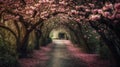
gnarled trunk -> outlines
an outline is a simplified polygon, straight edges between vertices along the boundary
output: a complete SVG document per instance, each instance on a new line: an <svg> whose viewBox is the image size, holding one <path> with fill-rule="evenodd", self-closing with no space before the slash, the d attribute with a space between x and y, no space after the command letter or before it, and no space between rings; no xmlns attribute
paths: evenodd
<svg viewBox="0 0 120 67"><path fill-rule="evenodd" d="M29 38L29 34L26 34L23 39L20 43L20 46L18 50L19 56L21 58L27 57L27 53L28 55L27 50L28 42Z"/></svg>
<svg viewBox="0 0 120 67"><path fill-rule="evenodd" d="M40 42L39 42L41 35L40 33L36 32L35 33L36 38L35 43L35 47L34 48L38 50L40 46Z"/></svg>

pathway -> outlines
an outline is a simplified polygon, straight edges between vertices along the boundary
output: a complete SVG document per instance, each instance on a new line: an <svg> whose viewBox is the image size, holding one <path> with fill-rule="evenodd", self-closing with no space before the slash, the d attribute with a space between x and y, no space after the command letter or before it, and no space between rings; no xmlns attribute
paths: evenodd
<svg viewBox="0 0 120 67"><path fill-rule="evenodd" d="M53 44L50 44L46 47L41 47L41 50L35 50L33 54L33 57L31 58L27 58L21 59L19 60L22 67L110 67L110 62L106 60L102 60L98 58L100 57L96 54L88 54L83 52L78 48L74 46L73 45L70 41L66 40L55 40L54 39Z"/></svg>
<svg viewBox="0 0 120 67"><path fill-rule="evenodd" d="M79 60L79 63L78 60L74 59L76 58L71 57L71 55L68 51L66 47L66 45L65 45L63 40L57 40L54 42L54 46L51 52L50 53L50 58L48 62L47 67L87 67L85 62Z"/></svg>

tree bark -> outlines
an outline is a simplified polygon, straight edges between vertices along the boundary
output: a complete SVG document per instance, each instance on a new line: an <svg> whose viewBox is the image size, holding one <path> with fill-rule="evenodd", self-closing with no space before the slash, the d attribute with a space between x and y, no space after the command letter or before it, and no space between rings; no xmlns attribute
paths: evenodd
<svg viewBox="0 0 120 67"><path fill-rule="evenodd" d="M40 41L41 34L37 32L35 32L36 39L35 42L35 47L34 48L38 50L40 46L39 39Z"/></svg>
<svg viewBox="0 0 120 67"><path fill-rule="evenodd" d="M23 39L21 43L20 42L20 47L18 51L20 53L19 56L21 58L27 57L28 52L27 51L28 42L29 38L29 34L26 34Z"/></svg>

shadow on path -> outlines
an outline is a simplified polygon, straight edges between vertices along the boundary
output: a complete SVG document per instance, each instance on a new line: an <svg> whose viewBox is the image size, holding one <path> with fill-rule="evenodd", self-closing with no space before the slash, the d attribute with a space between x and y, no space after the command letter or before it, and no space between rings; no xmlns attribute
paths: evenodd
<svg viewBox="0 0 120 67"><path fill-rule="evenodd" d="M56 42L52 48L52 51L49 53L50 57L50 58L47 63L47 66L45 67L88 67L85 65L88 65L84 62L79 60L79 61L72 57L71 56L68 50L67 49L65 44L63 43L61 42L63 41L57 41L57 44Z"/></svg>
<svg viewBox="0 0 120 67"><path fill-rule="evenodd" d="M55 40L54 39L53 44L49 44L45 47L39 47L42 49L38 50L34 50L33 55L32 53L33 57L31 58L27 58L19 59L19 61L21 65L21 67L110 67L110 62L107 60L105 60L99 59L99 55L97 54L90 54L84 53L84 52L80 50L80 48L74 46L70 41L66 40Z"/></svg>

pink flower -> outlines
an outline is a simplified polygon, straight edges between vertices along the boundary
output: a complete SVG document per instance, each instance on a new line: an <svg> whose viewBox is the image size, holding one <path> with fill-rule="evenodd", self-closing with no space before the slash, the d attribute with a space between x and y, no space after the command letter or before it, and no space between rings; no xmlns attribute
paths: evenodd
<svg viewBox="0 0 120 67"><path fill-rule="evenodd" d="M91 13L96 14L98 11L98 9L95 9L91 11L93 12Z"/></svg>
<svg viewBox="0 0 120 67"><path fill-rule="evenodd" d="M116 10L120 10L120 3L116 3L114 6L114 7Z"/></svg>
<svg viewBox="0 0 120 67"><path fill-rule="evenodd" d="M76 10L71 10L72 13L76 12Z"/></svg>
<svg viewBox="0 0 120 67"><path fill-rule="evenodd" d="M98 13L101 14L103 14L103 10L102 9L98 9Z"/></svg>
<svg viewBox="0 0 120 67"><path fill-rule="evenodd" d="M109 9L113 8L113 4L109 3L107 3L106 2L105 7Z"/></svg>
<svg viewBox="0 0 120 67"><path fill-rule="evenodd" d="M80 6L75 6L75 9L78 10L80 9Z"/></svg>
<svg viewBox="0 0 120 67"><path fill-rule="evenodd" d="M56 11L56 8L51 8L51 11L54 12Z"/></svg>
<svg viewBox="0 0 120 67"><path fill-rule="evenodd" d="M118 19L120 19L120 14L116 14L115 18Z"/></svg>
<svg viewBox="0 0 120 67"><path fill-rule="evenodd" d="M32 6L29 7L34 10L36 7Z"/></svg>
<svg viewBox="0 0 120 67"><path fill-rule="evenodd" d="M106 3L104 7L101 9L106 10L108 10L113 8L113 4L109 3Z"/></svg>
<svg viewBox="0 0 120 67"><path fill-rule="evenodd" d="M57 7L58 6L54 4L50 5L53 7Z"/></svg>
<svg viewBox="0 0 120 67"><path fill-rule="evenodd" d="M102 17L99 15L91 15L89 18L90 20L95 21L100 19Z"/></svg>
<svg viewBox="0 0 120 67"><path fill-rule="evenodd" d="M93 8L95 7L95 5L90 3L89 2L89 6Z"/></svg>
<svg viewBox="0 0 120 67"><path fill-rule="evenodd" d="M18 16L14 17L17 19L20 17Z"/></svg>
<svg viewBox="0 0 120 67"><path fill-rule="evenodd" d="M113 23L117 24L119 21L118 20L114 20Z"/></svg>
<svg viewBox="0 0 120 67"><path fill-rule="evenodd" d="M106 17L111 16L110 12L104 12L103 16Z"/></svg>
<svg viewBox="0 0 120 67"><path fill-rule="evenodd" d="M33 6L37 7L41 4L36 4Z"/></svg>
<svg viewBox="0 0 120 67"><path fill-rule="evenodd" d="M49 0L49 3L52 3L50 4L54 3L54 0Z"/></svg>
<svg viewBox="0 0 120 67"><path fill-rule="evenodd" d="M108 10L109 8L108 9L105 5L102 9L104 10Z"/></svg>
<svg viewBox="0 0 120 67"><path fill-rule="evenodd" d="M61 1L61 2L58 3L60 4L65 4L65 1Z"/></svg>
<svg viewBox="0 0 120 67"><path fill-rule="evenodd" d="M85 9L86 12L90 12L90 9Z"/></svg>
<svg viewBox="0 0 120 67"><path fill-rule="evenodd" d="M96 30L91 31L94 33L96 33Z"/></svg>
<svg viewBox="0 0 120 67"><path fill-rule="evenodd" d="M80 19L78 18L75 20L78 22L80 22Z"/></svg>
<svg viewBox="0 0 120 67"><path fill-rule="evenodd" d="M112 14L112 16L108 16L109 19L113 20L115 18Z"/></svg>
<svg viewBox="0 0 120 67"><path fill-rule="evenodd" d="M71 10L71 13L74 14L78 14L79 12L75 10Z"/></svg>
<svg viewBox="0 0 120 67"><path fill-rule="evenodd" d="M59 8L58 11L61 12L65 12L65 9L63 8Z"/></svg>

